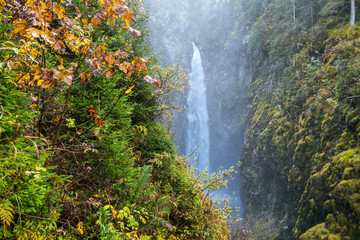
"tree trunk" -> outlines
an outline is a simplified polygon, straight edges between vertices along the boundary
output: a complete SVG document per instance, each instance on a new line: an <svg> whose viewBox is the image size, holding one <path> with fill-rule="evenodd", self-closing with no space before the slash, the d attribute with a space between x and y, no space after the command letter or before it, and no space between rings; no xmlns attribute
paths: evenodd
<svg viewBox="0 0 360 240"><path fill-rule="evenodd" d="M356 12L355 7L355 0L351 0L351 12L350 21L350 25L353 26L355 25L355 10Z"/></svg>
<svg viewBox="0 0 360 240"><path fill-rule="evenodd" d="M311 7L310 7L311 21L311 26L315 25L314 24L314 12L313 1L312 0L310 1Z"/></svg>
<svg viewBox="0 0 360 240"><path fill-rule="evenodd" d="M292 5L293 15L293 19L295 25L296 23L296 6L295 1L297 0L292 0Z"/></svg>

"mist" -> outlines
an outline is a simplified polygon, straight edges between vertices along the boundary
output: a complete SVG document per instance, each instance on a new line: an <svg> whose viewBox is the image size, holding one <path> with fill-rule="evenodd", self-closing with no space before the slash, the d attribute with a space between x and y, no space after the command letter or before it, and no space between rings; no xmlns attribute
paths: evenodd
<svg viewBox="0 0 360 240"><path fill-rule="evenodd" d="M248 105L247 92L251 79L251 71L244 44L241 40L233 40L230 35L237 29L236 18L232 1L225 1L201 0L197 1L183 0L148 0L144 3L150 10L150 18L149 27L151 32L149 41L154 50L164 64L179 64L190 74L190 78L195 74L191 64L194 53L192 42L199 49L204 75L206 101L205 105L208 113L209 149L208 158L208 166L203 166L201 156L208 154L202 152L204 148L203 144L189 144L190 139L195 137L188 137L196 131L193 125L189 120L189 115L205 110L199 105L204 105L204 99L197 102L187 100L194 90L201 93L201 89L193 89L199 85L193 83L191 88L187 92L187 97L179 104L185 104L189 110L176 114L174 129L175 142L181 154L187 155L192 151L198 152L193 156L197 156L197 167L201 170L207 169L211 172L216 172L222 169L228 169L233 165L237 171L244 139L247 119ZM218 198L226 196L230 197L230 204L234 207L241 207L241 173L237 172L234 180L229 179L228 188L217 192ZM203 126L205 123L197 123L197 126ZM200 137L205 136L201 132Z"/></svg>

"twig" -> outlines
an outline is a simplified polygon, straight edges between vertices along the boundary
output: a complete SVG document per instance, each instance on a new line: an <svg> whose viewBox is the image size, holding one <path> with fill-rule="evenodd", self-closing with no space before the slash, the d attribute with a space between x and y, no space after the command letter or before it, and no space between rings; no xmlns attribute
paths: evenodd
<svg viewBox="0 0 360 240"><path fill-rule="evenodd" d="M0 119L3 117L4 110L3 106L0 106L2 110L1 114Z"/></svg>
<svg viewBox="0 0 360 240"><path fill-rule="evenodd" d="M69 225L72 229L76 230L77 229L72 226L71 225L69 222L65 222L56 220L53 219L40 217L27 214L23 213L18 213L21 215L26 216L32 218L38 219L40 220L53 221L58 223L65 224Z"/></svg>
<svg viewBox="0 0 360 240"><path fill-rule="evenodd" d="M13 167L16 161L17 153L17 149L14 143L12 142L14 141L9 142L12 144L15 150L14 157L14 161L12 167Z"/></svg>
<svg viewBox="0 0 360 240"><path fill-rule="evenodd" d="M347 99L358 98L360 97L360 95L357 95L353 96L347 97Z"/></svg>
<svg viewBox="0 0 360 240"><path fill-rule="evenodd" d="M38 160L40 160L40 157L39 150L36 143L27 136L25 136L25 138L32 142L34 144L36 151Z"/></svg>

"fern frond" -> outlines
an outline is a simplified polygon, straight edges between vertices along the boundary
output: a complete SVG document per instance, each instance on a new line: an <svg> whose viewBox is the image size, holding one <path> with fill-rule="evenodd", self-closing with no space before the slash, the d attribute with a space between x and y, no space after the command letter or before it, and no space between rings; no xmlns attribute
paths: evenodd
<svg viewBox="0 0 360 240"><path fill-rule="evenodd" d="M14 217L14 208L13 204L9 201L5 201L1 203L0 204L0 220L3 224L5 226L9 226L11 223Z"/></svg>

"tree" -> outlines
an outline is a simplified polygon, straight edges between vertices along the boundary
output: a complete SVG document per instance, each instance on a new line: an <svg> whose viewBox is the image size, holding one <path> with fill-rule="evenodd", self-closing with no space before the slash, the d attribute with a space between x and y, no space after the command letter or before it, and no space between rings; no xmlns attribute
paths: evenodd
<svg viewBox="0 0 360 240"><path fill-rule="evenodd" d="M292 4L292 12L294 24L296 24L296 4L295 0L291 0Z"/></svg>

